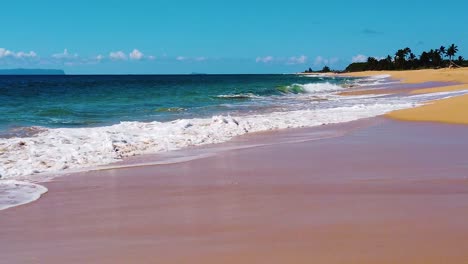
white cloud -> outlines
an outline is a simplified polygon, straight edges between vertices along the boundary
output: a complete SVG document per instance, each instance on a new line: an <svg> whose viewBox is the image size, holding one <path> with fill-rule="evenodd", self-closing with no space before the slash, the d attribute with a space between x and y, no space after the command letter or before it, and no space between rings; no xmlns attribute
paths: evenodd
<svg viewBox="0 0 468 264"><path fill-rule="evenodd" d="M199 62L206 61L207 59L207 58L203 56L195 57L178 56L175 59L178 61L183 62L181 61L194 62ZM168 55L163 55L163 59L164 58Z"/></svg>
<svg viewBox="0 0 468 264"><path fill-rule="evenodd" d="M329 64L332 65L333 65L339 62L340 60L340 59L336 57L332 57L331 59L330 57Z"/></svg>
<svg viewBox="0 0 468 264"><path fill-rule="evenodd" d="M314 65L317 66L327 65L330 66L336 64L339 60L339 58L335 57L330 58L328 59L321 56L317 56L314 61Z"/></svg>
<svg viewBox="0 0 468 264"><path fill-rule="evenodd" d="M16 57L19 58L30 58L37 57L37 55L34 51L26 52L27 53L23 52L19 51L21 52L16 53Z"/></svg>
<svg viewBox="0 0 468 264"><path fill-rule="evenodd" d="M96 60L101 61L104 59L104 56L100 54L97 56L96 55Z"/></svg>
<svg viewBox="0 0 468 264"><path fill-rule="evenodd" d="M353 63L358 62L367 62L367 61L369 57L370 56L362 55L364 54L359 54L357 55L353 57L352 56L352 61ZM387 59L386 58L386 57L375 56L371 56L377 60Z"/></svg>
<svg viewBox="0 0 468 264"><path fill-rule="evenodd" d="M263 63L269 63L273 61L274 59L275 58L271 56L268 56L264 57L258 57L256 58L256 62L258 63L262 62Z"/></svg>
<svg viewBox="0 0 468 264"><path fill-rule="evenodd" d="M361 54L357 54L359 55L353 56L351 61L354 63L359 62L366 62L368 58L368 56Z"/></svg>
<svg viewBox="0 0 468 264"><path fill-rule="evenodd" d="M144 54L138 50L136 49L134 49L129 55L130 59L135 60L141 60L143 58Z"/></svg>
<svg viewBox="0 0 468 264"><path fill-rule="evenodd" d="M317 56L315 59L314 64L316 66L327 64L328 64L328 59L326 59L321 56Z"/></svg>
<svg viewBox="0 0 468 264"><path fill-rule="evenodd" d="M9 58L7 57L18 59L33 58L37 57L37 55L34 51L26 52L21 51L17 52L12 51L4 48L0 48L0 59L3 58Z"/></svg>
<svg viewBox="0 0 468 264"><path fill-rule="evenodd" d="M302 55L298 57L296 57L294 56L289 58L287 62L287 64L293 65L296 64L302 64L306 63L308 58L306 57L308 56Z"/></svg>
<svg viewBox="0 0 468 264"><path fill-rule="evenodd" d="M127 58L126 54L122 51L118 51L114 52L110 52L109 57L111 58L109 59L116 60L126 60Z"/></svg>
<svg viewBox="0 0 468 264"><path fill-rule="evenodd" d="M64 49L63 53L61 53L53 54L52 57L56 59L66 60L70 60L78 58L78 54L70 54L67 49Z"/></svg>
<svg viewBox="0 0 468 264"><path fill-rule="evenodd" d="M149 58L147 59L152 60L156 60L156 57L152 55L151 55L147 57Z"/></svg>

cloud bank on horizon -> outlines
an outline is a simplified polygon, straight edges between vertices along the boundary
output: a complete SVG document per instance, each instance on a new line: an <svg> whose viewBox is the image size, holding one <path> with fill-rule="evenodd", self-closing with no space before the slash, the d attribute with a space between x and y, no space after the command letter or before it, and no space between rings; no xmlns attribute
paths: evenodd
<svg viewBox="0 0 468 264"><path fill-rule="evenodd" d="M66 48L61 52L42 57L33 51L26 52L22 51L16 52L4 48L0 48L0 64L8 59L9 65L20 65L39 66L43 65L54 66L71 66L102 63L109 62L142 61L154 61L158 58L153 55L146 55L138 49L134 49L128 53L122 50L114 51L110 51L107 56L100 54L89 57L83 57L76 53L72 53ZM263 57L258 56L250 61L261 64L296 65L306 65L309 60L308 56L303 55L286 57L276 57L268 55ZM181 56L175 56L171 57L163 54L159 59L168 62L174 61L179 62L204 62L212 60L222 60L222 58L208 58L204 56L191 57ZM325 59L321 56L317 56L313 64L315 66L332 66L339 62L338 58ZM355 63L355 56L349 61Z"/></svg>

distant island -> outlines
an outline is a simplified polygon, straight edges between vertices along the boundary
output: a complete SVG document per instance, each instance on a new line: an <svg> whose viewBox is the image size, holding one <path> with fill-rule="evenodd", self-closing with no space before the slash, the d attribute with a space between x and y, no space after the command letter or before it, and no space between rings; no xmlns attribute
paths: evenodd
<svg viewBox="0 0 468 264"><path fill-rule="evenodd" d="M0 69L0 75L65 75L65 73L63 70L53 69Z"/></svg>

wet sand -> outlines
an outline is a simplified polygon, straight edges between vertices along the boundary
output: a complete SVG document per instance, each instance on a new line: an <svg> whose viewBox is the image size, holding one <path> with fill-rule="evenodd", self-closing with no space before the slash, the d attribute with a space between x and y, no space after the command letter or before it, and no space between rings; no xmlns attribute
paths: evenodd
<svg viewBox="0 0 468 264"><path fill-rule="evenodd" d="M350 73L344 74L348 76L360 77L387 74L392 76L392 78L399 80L407 84L412 84L432 82L446 82L451 84L419 89L414 89L409 92L412 94L418 94L455 91L468 90L468 68L449 69L440 69L436 70L432 69L423 70L401 71L374 71ZM468 96L461 96L459 97L440 100L432 102L428 105L416 108L400 110L387 114L387 117L405 121L423 121L448 123L457 124L468 124ZM349 92L350 95L369 94L379 94L379 90L361 90L363 91ZM399 91L389 91L394 93ZM347 95L345 92L341 95Z"/></svg>
<svg viewBox="0 0 468 264"><path fill-rule="evenodd" d="M340 137L305 142L270 145L259 147L226 151L215 156L177 164L99 171L58 178L46 184L50 192L37 202L0 212L0 250L2 262L7 263L296 263L425 263L468 263L468 162L468 126L379 120L376 124ZM276 133L261 137L243 137L236 144L256 143L267 138L290 137L315 130L306 129Z"/></svg>
<svg viewBox="0 0 468 264"><path fill-rule="evenodd" d="M357 87L357 89L350 89L346 91L339 93L339 95L346 96L365 95L374 94L378 95L379 94L419 94L435 92L441 92L445 88L449 87L453 87L453 83L435 82L424 82L422 83L413 84L399 83L395 84L395 83L383 85L377 85L373 87Z"/></svg>
<svg viewBox="0 0 468 264"><path fill-rule="evenodd" d="M397 79L405 83L411 84L427 82L443 82L464 83L468 83L468 68L467 67L463 68L456 68L448 69L450 68L436 69L413 70L397 71L376 71L356 72L343 74L348 76L361 77L377 75L391 75L395 79Z"/></svg>

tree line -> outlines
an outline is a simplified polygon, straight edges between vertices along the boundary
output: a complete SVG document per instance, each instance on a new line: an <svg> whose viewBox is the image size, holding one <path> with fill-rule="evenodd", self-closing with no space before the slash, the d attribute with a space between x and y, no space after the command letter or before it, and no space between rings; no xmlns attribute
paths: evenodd
<svg viewBox="0 0 468 264"><path fill-rule="evenodd" d="M327 73L332 71L328 66L324 66L322 69L322 70L317 71L313 71L312 68L310 68L304 71L304 73Z"/></svg>
<svg viewBox="0 0 468 264"><path fill-rule="evenodd" d="M358 62L352 63L346 68L346 72L377 70L375 71L384 70L400 70L423 69L433 68L454 67L463 67L468 66L468 62L461 56L455 57L459 50L454 43L447 48L443 46L439 48L423 52L418 56L415 55L410 48L399 49L393 57L389 55L385 58L378 59L374 57L369 57L366 62Z"/></svg>

